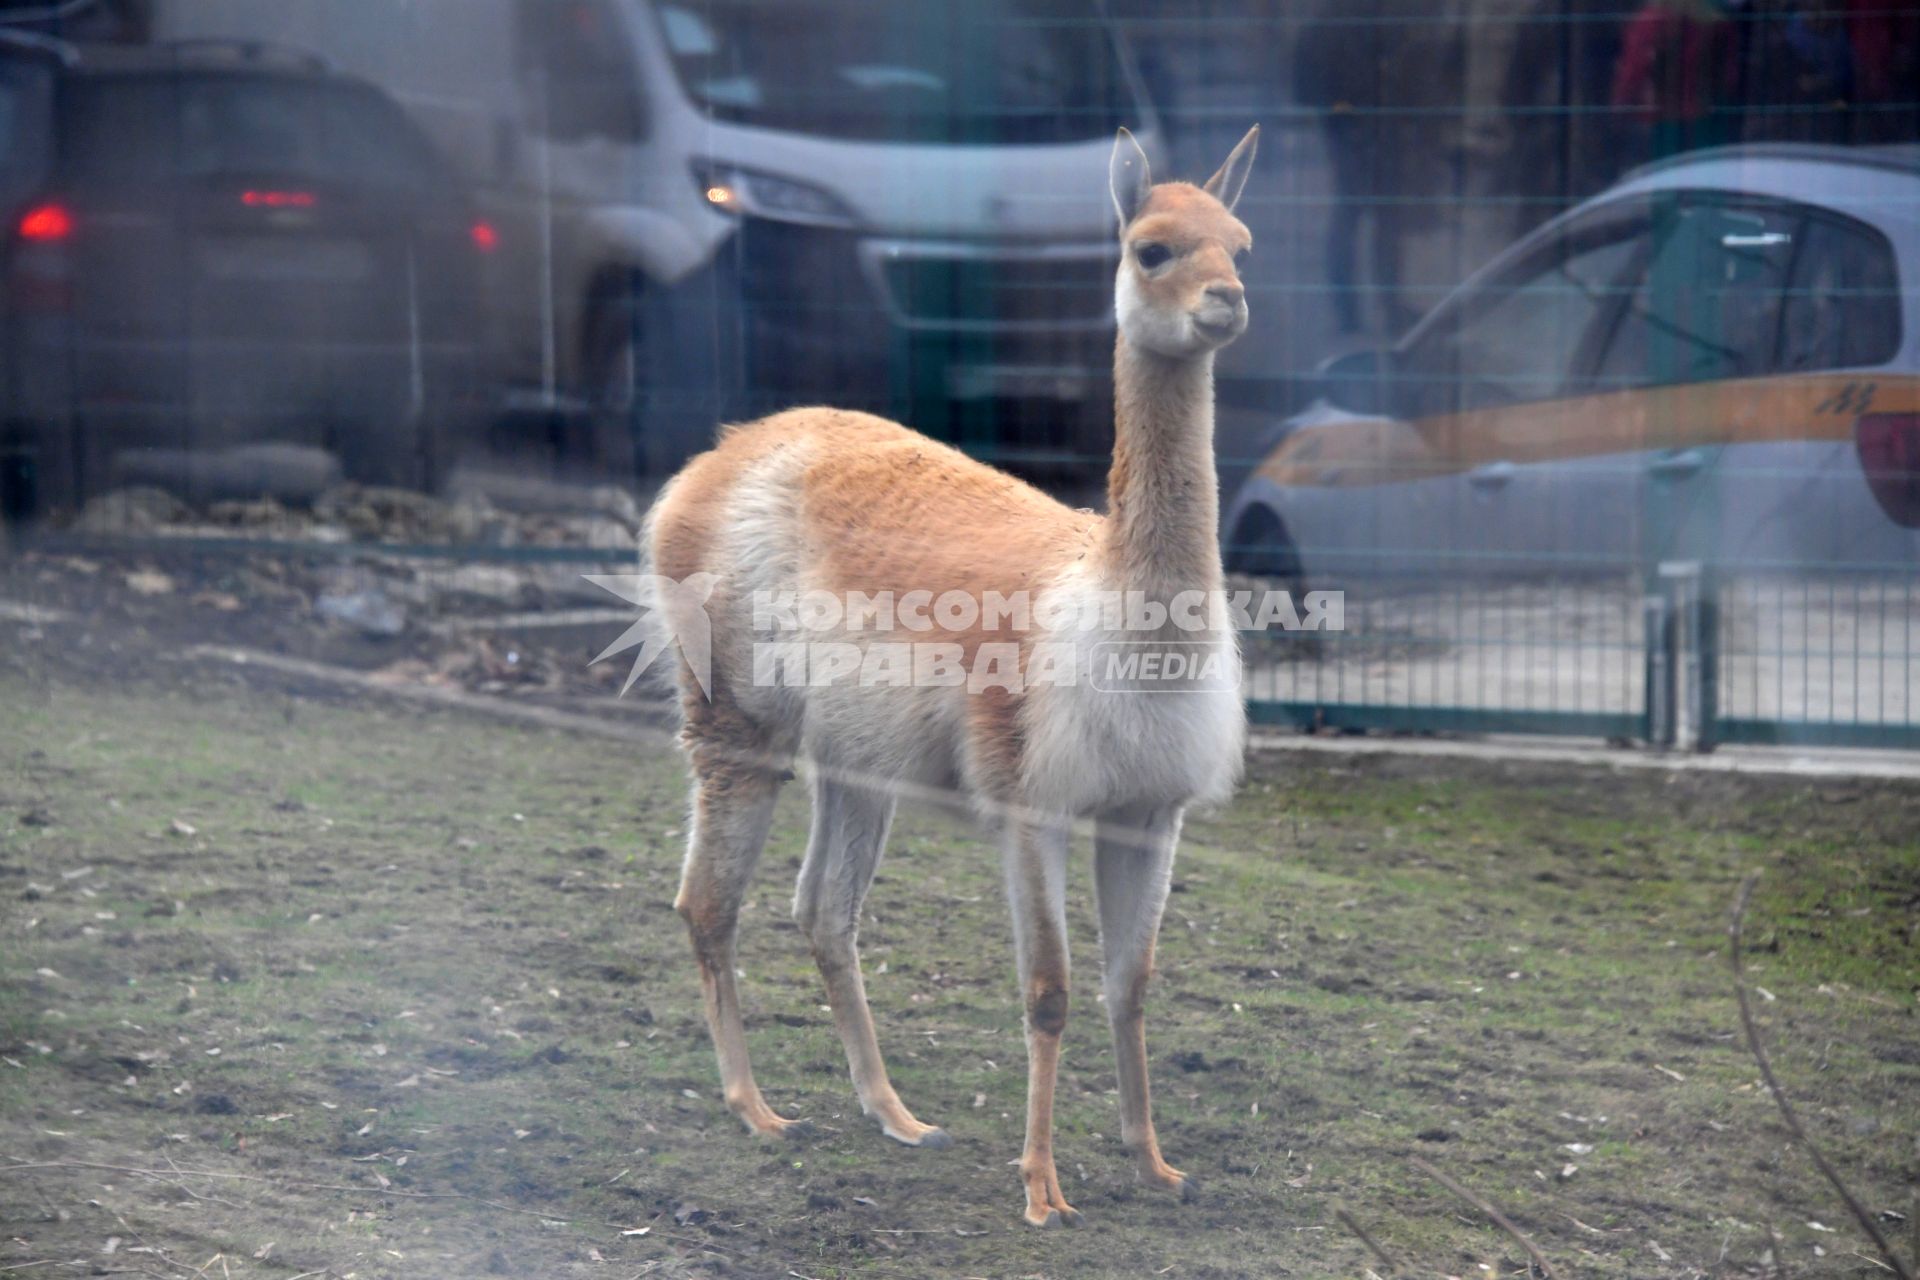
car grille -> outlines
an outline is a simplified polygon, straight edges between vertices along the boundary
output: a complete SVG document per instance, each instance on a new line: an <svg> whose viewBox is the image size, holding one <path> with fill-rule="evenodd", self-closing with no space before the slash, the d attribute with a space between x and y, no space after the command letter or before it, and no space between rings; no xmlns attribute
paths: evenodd
<svg viewBox="0 0 1920 1280"><path fill-rule="evenodd" d="M1047 257L954 258L905 256L886 259L881 270L895 308L911 321L930 323L1025 325L1051 327L1101 324L1110 313L1114 263L1103 257Z"/></svg>

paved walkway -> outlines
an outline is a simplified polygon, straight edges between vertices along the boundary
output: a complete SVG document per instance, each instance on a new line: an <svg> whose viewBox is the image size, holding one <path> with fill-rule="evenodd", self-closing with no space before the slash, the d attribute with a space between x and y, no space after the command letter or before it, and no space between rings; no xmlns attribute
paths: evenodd
<svg viewBox="0 0 1920 1280"><path fill-rule="evenodd" d="M1856 750L1759 747L1722 747L1710 754L1647 751L1643 748L1617 748L1589 742L1511 735L1469 739L1400 738L1344 735L1328 736L1260 732L1249 742L1253 750L1338 755L1395 755L1655 770L1692 773L1730 773L1830 778L1864 778L1920 781L1920 753Z"/></svg>

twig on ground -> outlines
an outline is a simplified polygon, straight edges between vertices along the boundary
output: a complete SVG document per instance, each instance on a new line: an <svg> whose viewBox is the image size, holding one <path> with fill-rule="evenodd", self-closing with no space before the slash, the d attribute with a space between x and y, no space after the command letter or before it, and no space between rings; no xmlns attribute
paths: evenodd
<svg viewBox="0 0 1920 1280"><path fill-rule="evenodd" d="M1785 1260L1785 1247L1783 1239L1773 1224L1769 1221L1768 1230L1773 1258L1773 1267L1775 1280L1787 1280L1787 1270Z"/></svg>
<svg viewBox="0 0 1920 1280"><path fill-rule="evenodd" d="M160 1179L193 1200L215 1203L244 1211L252 1206L241 1205L221 1197L195 1191L184 1182L177 1179ZM175 1173L180 1172L179 1165L169 1156L165 1156L166 1162Z"/></svg>
<svg viewBox="0 0 1920 1280"><path fill-rule="evenodd" d="M1913 1274L1893 1250L1871 1215L1848 1188L1807 1134L1789 1100L1778 1082L1760 1039L1750 1008L1743 956L1743 936L1744 918L1758 875L1752 872L1744 879L1737 894L1729 925L1730 955L1741 1022L1751 1054L1755 1059L1766 1087L1773 1097L1791 1133L1804 1148L1821 1173L1835 1189L1897 1276L1904 1280L1914 1280Z"/></svg>
<svg viewBox="0 0 1920 1280"><path fill-rule="evenodd" d="M1398 1267L1391 1255L1366 1231L1345 1207L1341 1206L1335 1209L1336 1216L1372 1253L1385 1269L1385 1280L1393 1280L1398 1274Z"/></svg>
<svg viewBox="0 0 1920 1280"><path fill-rule="evenodd" d="M191 1274L194 1269L169 1257L163 1249L150 1244L144 1235L117 1210L107 1206L102 1206L105 1210L136 1244L129 1252L139 1252L156 1259L166 1265ZM157 1275L161 1274L142 1267L142 1274Z"/></svg>
<svg viewBox="0 0 1920 1280"><path fill-rule="evenodd" d="M1418 1169L1434 1179L1447 1189L1479 1210L1521 1245L1543 1277L1551 1280L1554 1274L1548 1261L1526 1234L1492 1204L1476 1194L1420 1157L1414 1155L1409 1161Z"/></svg>

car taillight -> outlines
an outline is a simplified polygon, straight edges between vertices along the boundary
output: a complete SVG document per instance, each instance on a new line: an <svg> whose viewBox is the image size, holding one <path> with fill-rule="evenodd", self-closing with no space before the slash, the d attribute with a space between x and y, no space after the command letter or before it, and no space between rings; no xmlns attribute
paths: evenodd
<svg viewBox="0 0 1920 1280"><path fill-rule="evenodd" d="M57 202L45 202L29 208L13 226L18 241L8 263L5 290L8 301L18 312L61 313L71 310L73 299L69 242L76 233L77 221L70 209Z"/></svg>
<svg viewBox="0 0 1920 1280"><path fill-rule="evenodd" d="M1866 414L1855 423L1856 447L1871 491L1887 515L1902 526L1920 528L1920 412Z"/></svg>
<svg viewBox="0 0 1920 1280"><path fill-rule="evenodd" d="M499 247L499 236L496 230L489 222L482 220L473 222L470 228L470 238L476 249L482 253L492 253Z"/></svg>
<svg viewBox="0 0 1920 1280"><path fill-rule="evenodd" d="M75 221L71 212L63 205L56 203L45 203L32 208L22 215L17 225L17 233L21 239L36 242L52 242L65 240L71 237L75 229Z"/></svg>
<svg viewBox="0 0 1920 1280"><path fill-rule="evenodd" d="M294 190L272 190L250 189L242 192L241 197L242 204L252 207L281 208L311 208L318 202L313 192Z"/></svg>

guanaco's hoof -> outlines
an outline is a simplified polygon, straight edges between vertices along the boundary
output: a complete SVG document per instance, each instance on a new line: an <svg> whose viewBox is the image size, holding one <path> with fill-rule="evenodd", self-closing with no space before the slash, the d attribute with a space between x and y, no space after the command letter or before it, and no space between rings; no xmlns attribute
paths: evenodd
<svg viewBox="0 0 1920 1280"><path fill-rule="evenodd" d="M930 1127L916 1139L904 1137L883 1123L881 1126L884 1136L903 1145L917 1149L940 1150L947 1149L953 1145L953 1138L942 1129L937 1127Z"/></svg>
<svg viewBox="0 0 1920 1280"><path fill-rule="evenodd" d="M1200 1186L1198 1180L1191 1176L1183 1176L1178 1190L1180 1198L1183 1203L1194 1203L1200 1198Z"/></svg>
<svg viewBox="0 0 1920 1280"><path fill-rule="evenodd" d="M1071 1208L1063 1210L1050 1208L1044 1218L1037 1222L1030 1218L1023 1218L1031 1225L1041 1230L1060 1228L1078 1228L1084 1219L1079 1211Z"/></svg>
<svg viewBox="0 0 1920 1280"><path fill-rule="evenodd" d="M788 1123L778 1135L785 1140L795 1142L811 1140L819 1135L819 1129L811 1120L799 1119Z"/></svg>

